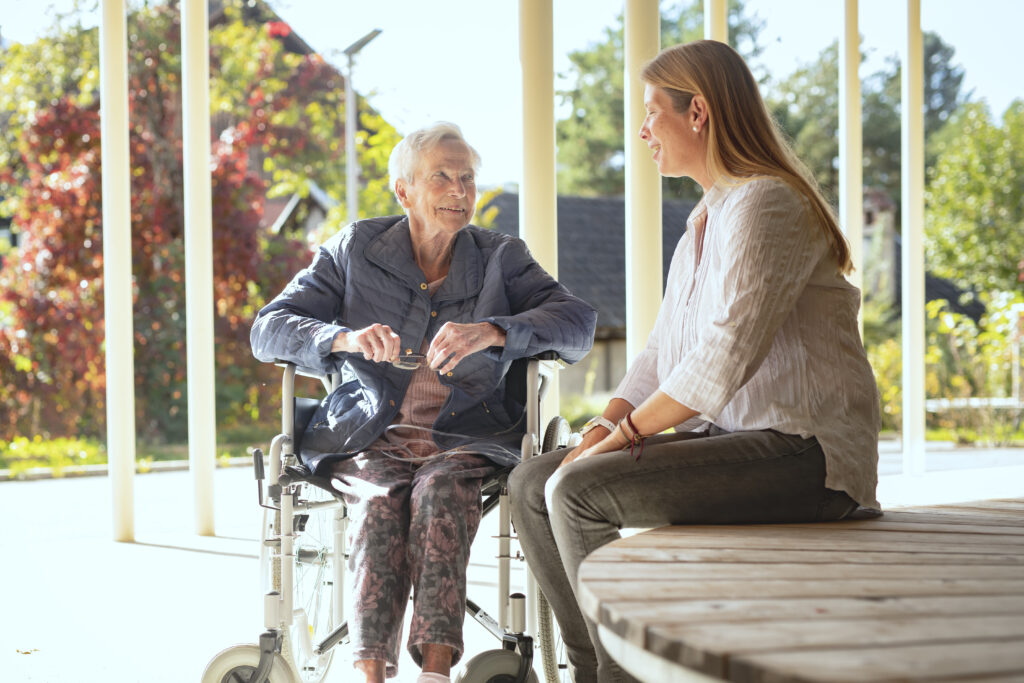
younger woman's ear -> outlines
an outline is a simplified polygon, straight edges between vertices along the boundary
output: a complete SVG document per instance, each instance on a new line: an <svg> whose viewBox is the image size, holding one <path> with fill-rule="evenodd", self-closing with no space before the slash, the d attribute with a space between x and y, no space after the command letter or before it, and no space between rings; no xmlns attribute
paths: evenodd
<svg viewBox="0 0 1024 683"><path fill-rule="evenodd" d="M704 127L707 121L708 115L707 101L702 95L695 95L691 100L689 111L689 115L691 124L700 128Z"/></svg>

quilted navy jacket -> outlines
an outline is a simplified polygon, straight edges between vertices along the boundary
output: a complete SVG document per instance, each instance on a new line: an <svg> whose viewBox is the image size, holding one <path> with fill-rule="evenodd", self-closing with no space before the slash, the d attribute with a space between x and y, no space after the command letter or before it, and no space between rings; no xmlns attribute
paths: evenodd
<svg viewBox="0 0 1024 683"><path fill-rule="evenodd" d="M340 386L324 399L302 438L302 456L313 469L326 457L356 453L368 447L395 418L413 373L364 359L361 353L330 352L335 335L381 322L401 336L402 352L419 352L422 341L431 339L445 322L470 323L488 321L506 330L506 345L469 355L441 382L452 389L433 428L441 432L497 441L517 451L525 428L522 404L506 391L505 375L514 360L552 350L570 364L582 359L591 348L596 322L595 309L572 295L538 265L520 239L468 225L456 234L448 276L432 299L423 274L413 257L408 221L403 215L357 221L319 247L310 266L299 272L280 294L260 311L250 332L254 356L263 362L288 361L321 373L340 373Z"/></svg>

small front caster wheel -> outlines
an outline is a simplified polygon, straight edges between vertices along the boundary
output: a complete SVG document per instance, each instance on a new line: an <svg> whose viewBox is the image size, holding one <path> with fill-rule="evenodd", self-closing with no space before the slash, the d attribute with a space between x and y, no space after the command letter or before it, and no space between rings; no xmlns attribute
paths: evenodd
<svg viewBox="0 0 1024 683"><path fill-rule="evenodd" d="M260 648L255 645L236 645L222 651L213 658L204 671L201 683L247 683L256 671L260 660ZM276 654L266 683L300 683L291 670L287 663L281 655Z"/></svg>
<svg viewBox="0 0 1024 683"><path fill-rule="evenodd" d="M485 651L473 657L466 663L461 672L455 679L455 683L514 683L519 672L521 657L518 653L510 650L499 649ZM527 683L539 683L536 673L531 669L527 677Z"/></svg>

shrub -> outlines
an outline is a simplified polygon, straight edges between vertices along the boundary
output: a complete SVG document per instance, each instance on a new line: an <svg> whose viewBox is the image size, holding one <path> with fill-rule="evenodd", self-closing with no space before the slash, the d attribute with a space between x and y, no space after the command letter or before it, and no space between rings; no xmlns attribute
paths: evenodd
<svg viewBox="0 0 1024 683"><path fill-rule="evenodd" d="M104 446L99 442L85 439L63 438L45 440L38 435L30 439L26 437L17 437L10 441L0 441L0 469L9 469L15 475L37 467L51 467L55 476L60 476L65 468L75 465L103 464L108 460Z"/></svg>

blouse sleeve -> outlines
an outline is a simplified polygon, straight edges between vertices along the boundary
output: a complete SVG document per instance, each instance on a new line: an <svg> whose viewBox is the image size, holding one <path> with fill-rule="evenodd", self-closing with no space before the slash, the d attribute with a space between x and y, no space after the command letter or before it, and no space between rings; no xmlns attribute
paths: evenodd
<svg viewBox="0 0 1024 683"><path fill-rule="evenodd" d="M660 347L671 339L668 330L671 325L682 323L672 319L672 311L677 310L679 300L684 294L684 285L693 277L692 260L692 220L705 209L702 201L694 210L688 223L688 228L677 244L670 265L664 297L651 332L644 347L632 361L625 375L614 392L613 397L623 399L636 408L659 388L658 360Z"/></svg>

